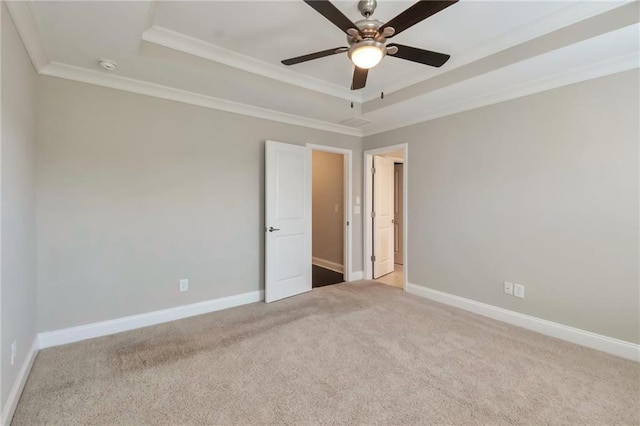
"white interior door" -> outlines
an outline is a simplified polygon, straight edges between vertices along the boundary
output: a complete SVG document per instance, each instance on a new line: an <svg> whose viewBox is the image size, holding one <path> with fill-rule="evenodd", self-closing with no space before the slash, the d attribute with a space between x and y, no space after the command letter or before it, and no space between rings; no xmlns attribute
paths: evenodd
<svg viewBox="0 0 640 426"><path fill-rule="evenodd" d="M265 299L267 303L311 290L311 233L312 229L311 214L311 150L306 147L270 141L266 141L265 166L265 269Z"/></svg>
<svg viewBox="0 0 640 426"><path fill-rule="evenodd" d="M394 271L394 226L393 222L394 216L394 161L377 155L373 157L374 168L373 181L373 205L374 209L373 222L373 278L375 279Z"/></svg>

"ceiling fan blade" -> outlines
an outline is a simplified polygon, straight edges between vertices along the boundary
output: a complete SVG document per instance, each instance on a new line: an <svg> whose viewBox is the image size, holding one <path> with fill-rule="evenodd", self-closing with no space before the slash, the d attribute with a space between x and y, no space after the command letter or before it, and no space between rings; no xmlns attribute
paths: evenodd
<svg viewBox="0 0 640 426"><path fill-rule="evenodd" d="M302 0L323 16L347 34L348 29L357 29L358 27L338 9L330 2L326 0Z"/></svg>
<svg viewBox="0 0 640 426"><path fill-rule="evenodd" d="M305 55L284 60L280 61L285 65L292 65L312 60L317 59L335 54L346 52L349 49L345 47L339 47L337 48L329 49Z"/></svg>
<svg viewBox="0 0 640 426"><path fill-rule="evenodd" d="M403 45L396 44L390 44L386 47L395 47L398 49L396 53L391 56L435 67L440 67L450 59L450 55Z"/></svg>
<svg viewBox="0 0 640 426"><path fill-rule="evenodd" d="M416 3L383 25L377 32L380 33L387 27L392 27L395 31L389 38L394 36L427 18L456 3L459 0L443 1L421 0Z"/></svg>
<svg viewBox="0 0 640 426"><path fill-rule="evenodd" d="M368 73L368 69L363 69L356 66L354 69L354 71L351 90L357 90L365 87Z"/></svg>

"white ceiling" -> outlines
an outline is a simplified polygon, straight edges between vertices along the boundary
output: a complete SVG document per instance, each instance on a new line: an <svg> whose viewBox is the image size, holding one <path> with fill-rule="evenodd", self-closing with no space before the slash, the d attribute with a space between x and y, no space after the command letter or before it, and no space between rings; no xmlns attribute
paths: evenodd
<svg viewBox="0 0 640 426"><path fill-rule="evenodd" d="M26 3L9 2L9 9L36 66L42 73L154 95L214 107L266 117L350 134L370 134L473 106L478 97L499 99L494 93L526 86L544 90L541 80L548 79L551 86L573 83L571 79L554 78L582 68L581 79L593 78L638 66L638 19L615 11L635 7L627 2L547 1L483 1L463 0L394 37L394 42L452 54L451 61L438 69L390 57L370 71L366 89L354 92L349 90L352 67L345 53L288 67L279 63L283 59L347 44L343 33L302 1L233 1L189 2L42 1ZM387 21L414 3L405 1L380 0L374 18ZM486 66L497 54L522 46L524 55L515 54L512 63ZM554 46L539 38L552 33L563 38L562 28L578 34L562 46ZM335 5L353 21L361 19L355 1L335 1ZM360 129L336 124L356 115L373 122ZM424 84L447 79L464 69L467 76L426 91ZM97 59L107 58L118 62L118 69L111 74L97 67ZM383 90L388 101L374 101ZM404 94L394 100L392 93ZM376 107L366 107L370 100Z"/></svg>
<svg viewBox="0 0 640 426"><path fill-rule="evenodd" d="M339 29L301 1L269 2L243 2L181 3L166 2L158 4L153 24L173 30L275 65L280 65L280 60L335 47L347 46L346 37ZM492 38L568 6L568 2L532 2L462 1L427 19L393 38L393 42L451 54L453 58ZM418 75L427 78L438 73L438 69L395 58L387 57L381 65L370 72L366 92L377 92L391 86L398 81ZM294 71L348 88L351 82L352 67L346 53L291 66ZM373 17L386 22L412 5L411 1L380 1ZM357 1L341 1L333 3L354 22L362 18L356 7Z"/></svg>

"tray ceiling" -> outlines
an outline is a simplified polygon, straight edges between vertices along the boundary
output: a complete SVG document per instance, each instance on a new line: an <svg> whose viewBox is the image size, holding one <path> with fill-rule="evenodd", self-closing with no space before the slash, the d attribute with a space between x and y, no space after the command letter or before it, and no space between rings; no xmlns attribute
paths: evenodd
<svg viewBox="0 0 640 426"><path fill-rule="evenodd" d="M510 87L526 85L534 81L608 61L613 65L596 73L584 73L584 79L637 67L638 47L638 2L514 1L462 1L427 19L394 38L394 42L452 54L451 61L438 69L389 57L369 72L367 88L355 92L349 90L352 66L345 53L288 67L279 63L283 59L346 44L345 35L302 1L286 1L68 2L9 2L9 9L36 66L44 74L134 90L136 82L148 88L137 92L162 91L165 87L175 99L181 93L231 105L235 108L274 113L295 122L295 116L315 127L355 134L378 132L407 123L407 111L443 109L443 105L462 104L488 90L496 92L492 78L508 74ZM406 1L380 0L373 17L386 22L414 3ZM353 21L361 19L355 1L335 1L335 5ZM577 34L561 46L541 42L545 35L567 36L562 31ZM356 115L373 122L361 128L337 124ZM105 57L118 63L117 71L109 73L99 68L96 61ZM519 45L527 55L512 54L514 59L491 65L501 52L517 51ZM438 99L439 105L429 103L429 95ZM386 100L377 99L383 90ZM561 56L551 54L564 48Z"/></svg>

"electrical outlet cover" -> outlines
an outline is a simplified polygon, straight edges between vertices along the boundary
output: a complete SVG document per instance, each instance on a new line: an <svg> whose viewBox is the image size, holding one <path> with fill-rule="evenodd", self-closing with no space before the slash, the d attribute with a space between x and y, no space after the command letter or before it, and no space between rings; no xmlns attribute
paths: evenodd
<svg viewBox="0 0 640 426"><path fill-rule="evenodd" d="M506 282L505 280L504 285L504 293L509 295L513 295L513 284L510 282Z"/></svg>
<svg viewBox="0 0 640 426"><path fill-rule="evenodd" d="M17 351L17 342L15 339L11 345L11 365L14 365L16 355Z"/></svg>
<svg viewBox="0 0 640 426"><path fill-rule="evenodd" d="M520 284L515 284L514 287L514 296L518 297L519 298L524 298L524 286Z"/></svg>
<svg viewBox="0 0 640 426"><path fill-rule="evenodd" d="M189 280L187 279L180 279L179 286L179 291L182 292L188 291L189 287Z"/></svg>

